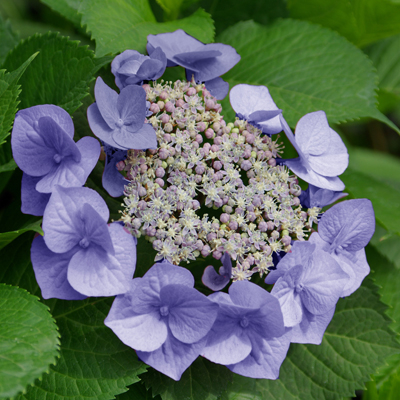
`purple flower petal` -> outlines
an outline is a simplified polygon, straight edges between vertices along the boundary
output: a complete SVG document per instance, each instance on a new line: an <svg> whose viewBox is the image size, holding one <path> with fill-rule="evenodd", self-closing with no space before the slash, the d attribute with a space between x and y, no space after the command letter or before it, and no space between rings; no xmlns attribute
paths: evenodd
<svg viewBox="0 0 400 400"><path fill-rule="evenodd" d="M278 133L282 131L282 126L280 121L279 114L281 113L270 95L267 87L263 86L256 86L244 84L239 84L232 88L230 92L230 102L232 107L237 114L240 114L251 123L252 121L256 123L263 133L274 134ZM272 112L269 118L264 118L268 116L261 113L267 111ZM272 113L277 112L276 116Z"/></svg>
<svg viewBox="0 0 400 400"><path fill-rule="evenodd" d="M119 150L112 154L106 154L106 158L104 171L102 177L102 184L104 188L110 196L114 197L118 197L123 195L125 186L130 182L117 170L116 164L120 161L125 160L127 156L127 152Z"/></svg>
<svg viewBox="0 0 400 400"><path fill-rule="evenodd" d="M169 327L173 335L180 341L184 343L193 343L198 341L204 337L210 330L217 316L218 309L218 305L214 303L195 289L182 285L172 284L162 288L160 294L161 303L164 307L168 307Z"/></svg>
<svg viewBox="0 0 400 400"><path fill-rule="evenodd" d="M333 203L349 194L338 191L334 191L326 189L321 189L311 184L310 183L306 191L302 191L301 195L299 197L301 204L304 208L310 208L317 207L322 208Z"/></svg>
<svg viewBox="0 0 400 400"><path fill-rule="evenodd" d="M217 100L221 100L225 98L229 91L229 83L225 81L222 78L218 77L204 82L206 88Z"/></svg>
<svg viewBox="0 0 400 400"><path fill-rule="evenodd" d="M202 276L202 281L204 285L214 291L217 291L222 289L227 285L231 278L232 263L230 257L228 253L224 253L224 254L221 258L223 265L219 270L219 274L217 274L213 266L206 267Z"/></svg>
<svg viewBox="0 0 400 400"><path fill-rule="evenodd" d="M129 130L129 126L124 126L113 134L113 140L117 145L119 149L125 146L125 148L140 150L149 149L155 149L158 147L156 133L152 125L146 122L138 131L132 132Z"/></svg>
<svg viewBox="0 0 400 400"><path fill-rule="evenodd" d="M277 379L279 376L279 369L286 356L290 343L291 332L289 331L278 338L273 338L267 340L260 336L256 337L252 339L252 351L248 357L239 363L226 366L233 372L245 376L253 378L270 379Z"/></svg>
<svg viewBox="0 0 400 400"><path fill-rule="evenodd" d="M375 229L375 218L372 203L367 199L355 199L345 201L335 205L324 214L321 219L318 230L319 234L323 240L331 244L331 251L339 251L343 249L350 252L358 251L367 245L373 234Z"/></svg>
<svg viewBox="0 0 400 400"><path fill-rule="evenodd" d="M108 86L104 82L101 77L98 77L96 81L95 88L95 97L97 106L102 117L110 129L116 129L116 124L120 117L117 108L117 104L118 96L117 92L113 90Z"/></svg>
<svg viewBox="0 0 400 400"><path fill-rule="evenodd" d="M51 196L43 217L43 229L45 233L45 241L49 249L57 253L63 253L68 251L78 244L81 238L77 236L77 230L81 224L80 217L80 210L84 203L88 203L97 211L106 223L109 217L109 211L105 202L97 192L88 188L63 188L57 185Z"/></svg>
<svg viewBox="0 0 400 400"><path fill-rule="evenodd" d="M177 381L180 379L183 373L193 362L199 355L204 347L205 343L205 338L196 343L192 344L186 344L179 341L170 333L169 333L167 338L160 348L152 352L137 351L138 357L144 362L160 372Z"/></svg>
<svg viewBox="0 0 400 400"><path fill-rule="evenodd" d="M314 315L309 312L304 306L303 309L303 318L300 324L292 328L291 335L291 343L313 344L319 345L322 341L324 333L326 329L333 317L335 309L335 307L323 314L319 315Z"/></svg>
<svg viewBox="0 0 400 400"><path fill-rule="evenodd" d="M145 119L146 109L146 94L144 89L140 86L131 85L121 90L121 92L117 99L117 109L119 114L119 118L123 121L125 125L129 125L129 129L133 132L135 132L140 129L143 125Z"/></svg>
<svg viewBox="0 0 400 400"><path fill-rule="evenodd" d="M33 240L31 250L31 259L36 279L41 289L43 299L55 298L67 300L80 300L86 297L72 288L67 279L67 271L70 260L73 255L77 251L76 247L65 253L55 253L48 249L44 241L43 237L39 236Z"/></svg>
<svg viewBox="0 0 400 400"><path fill-rule="evenodd" d="M232 284L229 289L229 294L234 304L244 307L255 308L261 308L264 304L270 300L270 294L265 290L259 286L248 281L237 281Z"/></svg>
<svg viewBox="0 0 400 400"><path fill-rule="evenodd" d="M22 213L29 214L37 216L42 216L44 212L46 206L50 198L50 193L41 193L36 190L36 184L40 181L41 177L32 177L25 173L23 173L21 185L21 209Z"/></svg>

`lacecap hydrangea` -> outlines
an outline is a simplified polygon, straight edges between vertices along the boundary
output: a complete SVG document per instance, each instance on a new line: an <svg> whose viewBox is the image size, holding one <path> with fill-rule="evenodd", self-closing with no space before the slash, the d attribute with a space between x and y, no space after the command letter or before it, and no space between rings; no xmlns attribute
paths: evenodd
<svg viewBox="0 0 400 400"><path fill-rule="evenodd" d="M128 346L133 347L142 361L176 381L199 355L224 366L235 373L253 378L276 379L291 343L320 344L340 297L348 296L358 288L369 271L364 249L374 232L374 212L369 199L343 200L322 213L322 209L346 196L340 176L348 166L347 150L340 137L330 126L324 111L311 112L299 119L294 135L285 119L285 111L276 105L266 87L240 84L230 89L229 99L236 116L234 121L226 122L219 100L228 94L229 84L220 77L237 64L241 58L231 46L219 43L205 44L179 30L175 32L148 36L147 56L129 49L115 58L111 66L117 88L111 88L98 76L94 87L95 102L87 110L88 123L95 137L86 137L75 143L73 121L65 111L55 105L39 105L17 112L12 135L12 147L15 160L24 173L22 184L22 212L43 216L43 235L34 239L31 251L32 265L44 298L79 300L89 296L117 296L104 323ZM102 183L109 196L121 198L120 220L109 223L109 211L103 198L95 191L83 186L97 162L104 162ZM154 259L144 272L136 251L146 240L153 249ZM283 130L299 155L294 159L285 159L279 135ZM184 67L186 80L168 81L161 80L166 68Z"/></svg>

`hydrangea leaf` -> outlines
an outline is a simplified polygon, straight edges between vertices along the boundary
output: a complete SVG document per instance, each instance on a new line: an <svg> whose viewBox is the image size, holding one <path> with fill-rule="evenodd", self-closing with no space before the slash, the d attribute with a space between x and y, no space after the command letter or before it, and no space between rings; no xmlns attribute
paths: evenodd
<svg viewBox="0 0 400 400"><path fill-rule="evenodd" d="M4 21L0 15L0 67L5 59L8 52L18 44L19 40L19 35L13 31L10 21Z"/></svg>
<svg viewBox="0 0 400 400"><path fill-rule="evenodd" d="M391 234L381 226L377 225L375 232L372 238L370 243L380 254L386 258L398 269L400 269L400 236L396 234Z"/></svg>
<svg viewBox="0 0 400 400"><path fill-rule="evenodd" d="M79 42L69 40L55 33L49 33L42 35L35 35L23 41L13 50L8 55L3 67L13 70L34 53L39 51L39 54L29 68L21 78L20 83L25 89L20 97L21 102L20 107L21 109L40 104L53 104L61 107L71 114L75 110L82 104L82 100L89 92L88 86L96 71L111 60L110 58L95 59L93 52L86 47L79 46Z"/></svg>
<svg viewBox="0 0 400 400"><path fill-rule="evenodd" d="M42 235L43 235L43 232L40 226L42 221L41 219L39 220L28 224L20 229L16 230L16 231L0 233L0 249L1 249L10 243L19 236L24 233L28 231L34 231Z"/></svg>
<svg viewBox="0 0 400 400"><path fill-rule="evenodd" d="M45 4L55 11L57 12L73 23L77 26L80 26L81 18L78 12L79 7L82 0L41 0L41 2Z"/></svg>
<svg viewBox="0 0 400 400"><path fill-rule="evenodd" d="M315 400L323 399L328 400L338 400L346 396L354 396L354 391L363 387L365 382L370 380L370 376L388 355L399 352L400 347L396 341L393 333L388 326L390 321L384 312L386 307L380 302L375 286L369 281L350 297L340 300L337 306L335 314L325 334L321 345L299 345L291 344L288 355L281 368L279 379L275 381L267 380L257 380L255 385L245 398L256 400L260 400L268 398L291 400L302 400L306 399ZM239 377L234 375L232 382L228 386L228 390L222 395L222 400L241 398L239 392L243 387L250 388L253 383L247 378Z"/></svg>
<svg viewBox="0 0 400 400"><path fill-rule="evenodd" d="M394 129L399 129L376 109L375 91L377 78L371 62L360 50L346 40L330 30L307 22L286 19L265 27L250 21L239 23L229 28L217 37L217 41L233 46L242 57L240 62L222 78L230 83L230 87L240 83L267 86L273 99L278 107L284 110L284 117L293 128L304 114L324 109L331 124L363 117L373 117L385 122ZM234 115L229 106L228 99L222 103L225 114L232 120Z"/></svg>
<svg viewBox="0 0 400 400"><path fill-rule="evenodd" d="M142 53L146 53L147 34L156 34L175 31L180 28L204 43L212 42L214 38L214 26L210 15L200 8L190 16L179 20L162 23L157 23L150 7L148 0L135 1L129 0L83 0L79 10L82 14L82 24L86 25L96 43L96 55L99 57L110 53L114 54L129 49L137 50ZM104 21L100 25L98 21Z"/></svg>
<svg viewBox="0 0 400 400"><path fill-rule="evenodd" d="M143 381L134 384L130 386L128 391L120 395L116 395L116 400L133 400L131 399L138 400L162 400L160 396L158 395L153 398L151 388L147 389Z"/></svg>
<svg viewBox="0 0 400 400"><path fill-rule="evenodd" d="M400 234L400 204L398 200L400 196L400 189L397 188L389 183L383 182L379 179L355 170L348 168L341 177L346 186L346 191L354 198L367 198L371 200L374 208L376 220L379 224L390 232Z"/></svg>
<svg viewBox="0 0 400 400"><path fill-rule="evenodd" d="M393 320L391 327L396 333L400 334L400 294L398 288L400 281L399 271L391 261L379 254L375 246L367 246L367 254L370 261L374 268L374 272L372 276L376 284L380 286L379 291L382 301L391 306L386 310L386 314ZM396 354L386 359L386 365L382 366L374 376L373 382L369 382L363 396L368 400L393 400L397 399L400 386L400 355Z"/></svg>
<svg viewBox="0 0 400 400"><path fill-rule="evenodd" d="M17 287L0 284L0 336L1 340L0 359L0 398L6 398L11 397L24 390L26 386L33 383L36 378L40 377L43 373L48 371L49 365L55 363L59 345L57 327L47 307L38 301L38 298Z"/></svg>
<svg viewBox="0 0 400 400"><path fill-rule="evenodd" d="M36 381L34 386L27 388L26 393L17 397L18 400L44 400L50 397L54 400L62 400L66 398L74 400L107 400L127 390L127 386L139 381L138 375L146 371L146 366L137 359L134 351L123 344L103 322L111 306L112 299L93 298L81 301L74 301L52 300L44 301L50 308L51 312L57 323L61 337L60 358L55 366L51 366L49 374L43 376L42 381ZM0 251L0 256L2 260L2 267L0 271L0 281L24 287L32 293L40 296L40 290L36 282L30 260L30 248L32 240L32 235L25 234Z"/></svg>
<svg viewBox="0 0 400 400"><path fill-rule="evenodd" d="M289 0L288 5L291 17L305 20L325 26L337 31L359 47L361 47L387 37L400 33L400 4L396 4L390 0L355 0L351 1L345 0L329 0L321 2L317 0Z"/></svg>
<svg viewBox="0 0 400 400"><path fill-rule="evenodd" d="M166 376L151 368L146 374L140 376L145 383L147 388L151 387L153 395L160 395L163 400L217 400L225 388L231 378L232 374L227 368L210 362L203 358L199 357L193 363L183 374L179 381L174 381Z"/></svg>

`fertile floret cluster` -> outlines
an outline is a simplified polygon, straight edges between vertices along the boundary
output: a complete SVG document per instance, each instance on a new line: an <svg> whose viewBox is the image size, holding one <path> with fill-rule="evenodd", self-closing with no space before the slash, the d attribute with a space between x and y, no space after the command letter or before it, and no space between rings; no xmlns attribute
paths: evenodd
<svg viewBox="0 0 400 400"><path fill-rule="evenodd" d="M277 165L275 159L281 150L279 144L245 121L237 119L234 124L226 124L220 113L221 107L203 84L177 81L144 86L153 116L147 118L157 132L158 149L145 151L133 150L129 152L125 168L131 182L125 189L123 220L134 236L139 237L144 234L158 253L156 260L166 259L177 266L180 262L194 260L201 255L205 257L211 253L218 260L225 251L238 263L233 270L233 279L238 280L248 279L255 271L262 275L273 265L272 252L290 251L292 238L302 240L306 234L307 215L299 206L300 188L294 175L290 175L286 167Z"/></svg>

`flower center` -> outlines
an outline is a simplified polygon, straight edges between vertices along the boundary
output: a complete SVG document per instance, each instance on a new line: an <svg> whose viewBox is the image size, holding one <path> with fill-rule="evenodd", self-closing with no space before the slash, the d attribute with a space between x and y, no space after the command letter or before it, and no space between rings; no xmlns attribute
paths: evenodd
<svg viewBox="0 0 400 400"><path fill-rule="evenodd" d="M304 288L304 285L302 283L298 283L300 284L296 285L295 289L296 293L300 293Z"/></svg>
<svg viewBox="0 0 400 400"><path fill-rule="evenodd" d="M82 248L86 248L88 247L90 243L88 239L85 236L84 238L80 240L79 244Z"/></svg>
<svg viewBox="0 0 400 400"><path fill-rule="evenodd" d="M168 306L162 306L160 309L160 315L164 317L168 315L169 314L169 310Z"/></svg>
<svg viewBox="0 0 400 400"><path fill-rule="evenodd" d="M53 158L56 163L59 164L62 160L64 158L63 156L59 154L55 154Z"/></svg>
<svg viewBox="0 0 400 400"><path fill-rule="evenodd" d="M116 123L116 125L119 129L120 128L124 125L124 122L120 117Z"/></svg>
<svg viewBox="0 0 400 400"><path fill-rule="evenodd" d="M243 317L240 321L240 324L242 328L246 328L249 324L249 321L247 317Z"/></svg>

